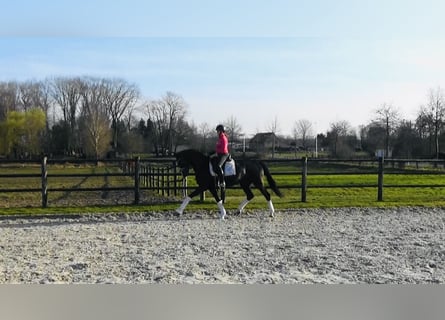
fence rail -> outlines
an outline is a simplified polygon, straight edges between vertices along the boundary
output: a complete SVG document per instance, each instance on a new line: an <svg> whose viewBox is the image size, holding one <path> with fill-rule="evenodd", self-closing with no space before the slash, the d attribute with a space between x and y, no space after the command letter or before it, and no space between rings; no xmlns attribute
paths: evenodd
<svg viewBox="0 0 445 320"><path fill-rule="evenodd" d="M32 192L41 193L41 207L48 207L48 194L52 192L119 191L132 191L134 195L134 204L140 204L140 194L142 190L148 190L155 191L162 196L172 196L185 195L187 191L187 181L183 179L174 159L142 159L138 157L130 159L71 160L57 160L44 157L40 162L26 160L18 162L14 161L0 160L0 179L23 178L40 178L40 186L25 188L0 188L0 193L15 193ZM383 201L384 195L384 188L445 188L445 184L425 184L421 185L409 184L384 184L384 174L411 174L415 175L428 174L445 174L445 164L444 160L394 159L353 159L349 160L317 159L301 158L303 159L285 159L263 160L268 163L292 165L292 171L286 170L274 170L275 166L270 168L272 175L283 175L296 176L296 183L287 185L279 185L283 189L301 189L301 202L306 202L308 188L376 188L377 192L376 197L378 201ZM71 178L76 177L84 178L93 177L129 177L129 185L114 187L110 186L84 187L57 187L50 184L47 179L61 177ZM48 166L68 163L74 165L109 163L114 164L120 168L120 172L68 174L52 173ZM372 175L377 176L377 183L349 184L308 184L310 175ZM40 166L41 174L32 173L22 174L3 173L1 168L12 164L25 166ZM326 171L322 170L325 166L344 166L340 169ZM405 170L409 166L411 170ZM353 171L349 167L354 167Z"/></svg>

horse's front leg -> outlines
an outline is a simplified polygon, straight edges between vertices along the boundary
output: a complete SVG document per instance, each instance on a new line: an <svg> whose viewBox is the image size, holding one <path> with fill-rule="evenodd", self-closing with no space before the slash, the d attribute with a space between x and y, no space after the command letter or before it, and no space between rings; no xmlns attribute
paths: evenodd
<svg viewBox="0 0 445 320"><path fill-rule="evenodd" d="M274 206L272 202L271 197L269 193L262 184L258 185L257 186L257 187L261 192L264 196L268 204L269 210L269 216L273 218L274 216L275 211Z"/></svg>
<svg viewBox="0 0 445 320"><path fill-rule="evenodd" d="M224 220L226 215L226 211L224 207L223 200L221 200L215 187L210 187L212 188L209 188L210 193L212 194L215 199L215 200L220 211L219 216L221 220Z"/></svg>
<svg viewBox="0 0 445 320"><path fill-rule="evenodd" d="M192 199L192 198L201 193L205 191L205 189L201 188L197 188L191 193L187 196L185 197L182 203L178 209L176 209L176 213L180 215L182 215L184 210Z"/></svg>

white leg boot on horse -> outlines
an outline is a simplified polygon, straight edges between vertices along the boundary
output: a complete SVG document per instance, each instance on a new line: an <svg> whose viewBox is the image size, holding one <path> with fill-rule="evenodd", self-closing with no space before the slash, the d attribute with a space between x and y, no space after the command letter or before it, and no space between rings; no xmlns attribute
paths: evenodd
<svg viewBox="0 0 445 320"><path fill-rule="evenodd" d="M270 212L270 217L274 217L274 214L275 210L271 199L269 202L268 200L268 205Z"/></svg>
<svg viewBox="0 0 445 320"><path fill-rule="evenodd" d="M236 213L237 215L241 214L246 206L250 201L251 200L248 200L247 198L243 200L240 204Z"/></svg>
<svg viewBox="0 0 445 320"><path fill-rule="evenodd" d="M220 211L220 212L219 216L221 220L224 220L226 215L226 211L223 204L222 200L218 202L217 203L218 207Z"/></svg>
<svg viewBox="0 0 445 320"><path fill-rule="evenodd" d="M183 201L181 205L177 210L176 208L176 212L180 215L184 214L183 213L183 212L188 204L192 199L191 198L187 196Z"/></svg>

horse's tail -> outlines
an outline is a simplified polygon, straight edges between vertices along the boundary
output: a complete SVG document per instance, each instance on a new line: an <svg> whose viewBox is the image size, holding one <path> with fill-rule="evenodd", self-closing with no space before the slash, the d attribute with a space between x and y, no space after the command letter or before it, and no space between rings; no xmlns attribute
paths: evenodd
<svg viewBox="0 0 445 320"><path fill-rule="evenodd" d="M275 193L277 196L282 197L284 196L280 190L278 188L275 181L272 176L268 168L264 162L260 161L259 162L259 163L261 166L267 179L269 186Z"/></svg>

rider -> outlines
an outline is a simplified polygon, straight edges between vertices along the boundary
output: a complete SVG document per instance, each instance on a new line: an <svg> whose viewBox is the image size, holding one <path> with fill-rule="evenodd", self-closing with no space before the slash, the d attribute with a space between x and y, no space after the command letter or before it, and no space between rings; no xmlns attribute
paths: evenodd
<svg viewBox="0 0 445 320"><path fill-rule="evenodd" d="M218 124L216 129L218 136L218 140L216 144L216 157L213 163L213 167L215 172L218 176L218 182L220 188L225 188L225 184L224 179L222 166L227 159L229 155L228 146L228 138L225 133L225 129L222 124Z"/></svg>

